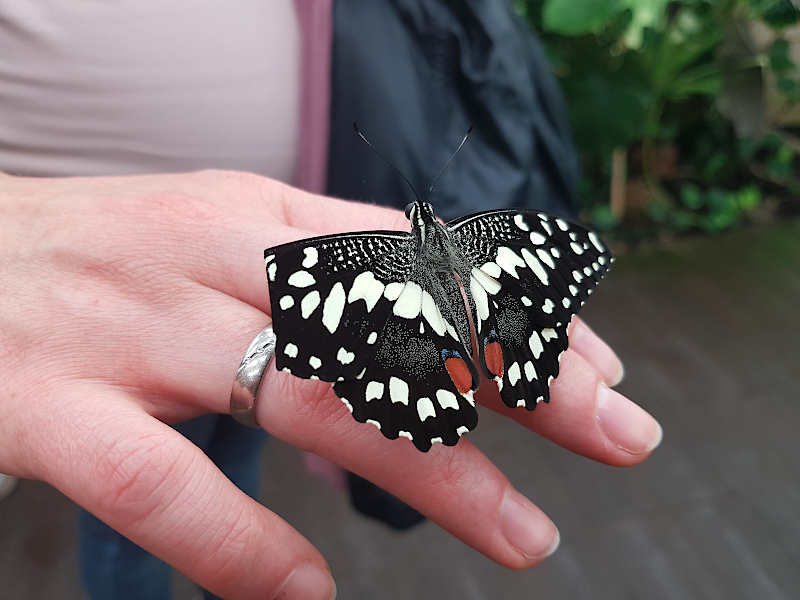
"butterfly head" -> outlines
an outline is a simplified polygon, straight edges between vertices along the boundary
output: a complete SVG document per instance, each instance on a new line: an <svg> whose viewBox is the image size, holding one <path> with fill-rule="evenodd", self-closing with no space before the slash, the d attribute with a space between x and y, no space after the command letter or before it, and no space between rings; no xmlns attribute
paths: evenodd
<svg viewBox="0 0 800 600"><path fill-rule="evenodd" d="M405 214L411 223L412 228L421 228L426 225L429 225L435 222L436 218L432 205L424 201L418 200L408 204L405 209Z"/></svg>

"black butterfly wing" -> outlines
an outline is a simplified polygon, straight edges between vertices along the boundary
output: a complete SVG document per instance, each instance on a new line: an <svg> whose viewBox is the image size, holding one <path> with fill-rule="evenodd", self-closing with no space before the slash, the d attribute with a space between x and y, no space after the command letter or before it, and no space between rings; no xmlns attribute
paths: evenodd
<svg viewBox="0 0 800 600"><path fill-rule="evenodd" d="M410 234L397 232L373 232L312 238L265 250L275 332L276 336L276 367L303 378L317 378L334 383L334 392L343 400L358 421L373 423L389 438L407 437L424 452L436 441L451 445L477 424L477 413L472 402L472 392L478 385L478 377L461 340L453 314L442 314L441 298L458 292L454 277L433 280L419 271L415 243Z"/></svg>
<svg viewBox="0 0 800 600"><path fill-rule="evenodd" d="M549 382L558 375L560 357L568 347L568 324L608 269L613 259L608 249L595 233L576 223L540 212L521 210L496 210L470 215L448 223L452 241L464 255L470 273L458 273L465 285L476 329L480 364L485 374L497 382L504 403L510 407L524 406L531 411L541 401L549 402Z"/></svg>
<svg viewBox="0 0 800 600"><path fill-rule="evenodd" d="M386 298L403 286L413 267L412 239L408 233L388 231L337 235L306 239L268 249L265 253L276 345L276 367L302 378L316 378L331 382L341 379L354 379L372 359L380 330L389 317L392 305Z"/></svg>
<svg viewBox="0 0 800 600"><path fill-rule="evenodd" d="M422 451L426 451L436 442L454 446L462 434L476 427L478 418L473 399L473 392L479 384L478 374L458 334L452 318L436 299L445 285L458 293L458 284L452 276L439 275L439 285L431 285L431 281L423 276L409 280L396 300L378 341L374 358L368 365L363 376L335 383L334 390L350 407L357 421L373 423L388 438L407 437Z"/></svg>

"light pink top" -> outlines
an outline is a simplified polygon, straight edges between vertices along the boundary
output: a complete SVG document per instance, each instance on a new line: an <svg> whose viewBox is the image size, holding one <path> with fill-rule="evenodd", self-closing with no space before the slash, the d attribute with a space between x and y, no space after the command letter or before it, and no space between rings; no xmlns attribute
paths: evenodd
<svg viewBox="0 0 800 600"><path fill-rule="evenodd" d="M40 176L151 173L213 168L246 170L294 183L315 191L323 190L327 151L331 0L170 0L139 0L46 2L12 1L0 3L0 169L9 173Z"/></svg>

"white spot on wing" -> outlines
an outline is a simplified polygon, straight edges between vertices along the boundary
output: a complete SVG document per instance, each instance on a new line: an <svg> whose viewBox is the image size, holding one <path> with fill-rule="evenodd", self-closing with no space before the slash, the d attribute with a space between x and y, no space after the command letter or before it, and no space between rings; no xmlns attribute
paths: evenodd
<svg viewBox="0 0 800 600"><path fill-rule="evenodd" d="M525 261L520 258L514 251L507 247L502 246L497 250L496 262L502 269L506 271L518 280L519 276L516 271L517 268L525 266Z"/></svg>
<svg viewBox="0 0 800 600"><path fill-rule="evenodd" d="M536 245L540 245L544 244L547 240L546 236L545 236L538 232L531 232L529 236L532 244Z"/></svg>
<svg viewBox="0 0 800 600"><path fill-rule="evenodd" d="M359 274L354 280L347 299L350 304L359 299L363 299L366 302L367 312L371 312L384 292L385 288L384 284L376 279L372 272L366 271Z"/></svg>
<svg viewBox="0 0 800 600"><path fill-rule="evenodd" d="M301 302L301 317L307 320L320 304L321 300L319 292L317 290L313 290L304 297Z"/></svg>
<svg viewBox="0 0 800 600"><path fill-rule="evenodd" d="M389 394L390 398L393 403L401 403L408 406L409 400L409 388L406 382L396 377L391 377L389 383Z"/></svg>
<svg viewBox="0 0 800 600"><path fill-rule="evenodd" d="M399 297L403 290L405 284L397 282L387 284L384 290L384 297L391 301L395 301Z"/></svg>
<svg viewBox="0 0 800 600"><path fill-rule="evenodd" d="M294 287L301 288L305 288L315 284L316 282L315 278L309 272L302 270L294 272L294 273L288 277L287 283Z"/></svg>
<svg viewBox="0 0 800 600"><path fill-rule="evenodd" d="M323 306L322 323L331 334L335 333L341 320L345 305L345 295L344 288L341 282L336 282L325 301Z"/></svg>
<svg viewBox="0 0 800 600"><path fill-rule="evenodd" d="M365 422L369 424L371 424L378 428L379 430L381 429L381 425L378 421L371 419L367 419Z"/></svg>
<svg viewBox="0 0 800 600"><path fill-rule="evenodd" d="M427 291L423 291L422 298L422 315L431 327L439 336L443 336L446 332L446 326L440 311L433 298ZM422 328L422 323L419 324Z"/></svg>
<svg viewBox="0 0 800 600"><path fill-rule="evenodd" d="M425 397L418 399L416 405L417 411L420 421L424 421L428 418L435 418L435 410L433 404L429 398Z"/></svg>
<svg viewBox="0 0 800 600"><path fill-rule="evenodd" d="M308 247L303 250L305 257L301 264L305 268L310 268L317 264L318 260L318 252L316 248L312 247Z"/></svg>
<svg viewBox="0 0 800 600"><path fill-rule="evenodd" d="M518 362L514 362L508 370L508 379L512 386L516 385L516 383L520 380L521 376L520 367Z"/></svg>
<svg viewBox="0 0 800 600"><path fill-rule="evenodd" d="M461 426L457 428L456 432L460 438L463 434L470 432L469 431L469 429L465 426Z"/></svg>
<svg viewBox="0 0 800 600"><path fill-rule="evenodd" d="M533 303L532 302L527 296L521 296L521 298L520 299L523 304L528 307L532 306Z"/></svg>
<svg viewBox="0 0 800 600"><path fill-rule="evenodd" d="M293 297L289 295L286 295L280 298L279 304L280 308L285 311L289 309L294 305L294 301Z"/></svg>
<svg viewBox="0 0 800 600"><path fill-rule="evenodd" d="M309 365L314 369L319 369L320 366L321 368L322 363L321 359L315 356L311 356L309 359Z"/></svg>
<svg viewBox="0 0 800 600"><path fill-rule="evenodd" d="M277 271L277 263L273 262L268 265L267 270L268 277L270 281L274 282L275 280L276 275Z"/></svg>
<svg viewBox="0 0 800 600"><path fill-rule="evenodd" d="M589 238L591 242L599 252L604 252L605 248L603 244L595 233L590 231L589 234Z"/></svg>
<svg viewBox="0 0 800 600"><path fill-rule="evenodd" d="M284 354L290 358L296 358L298 353L298 347L292 343L288 343L284 349Z"/></svg>
<svg viewBox="0 0 800 600"><path fill-rule="evenodd" d="M528 382L531 382L532 380L537 378L537 376L534 365L533 365L532 361L527 361L524 366L525 376Z"/></svg>
<svg viewBox="0 0 800 600"><path fill-rule="evenodd" d="M549 285L549 278L547 273L544 269L541 264L533 254L524 247L521 252L521 253L525 261L528 266L542 283L546 286Z"/></svg>
<svg viewBox="0 0 800 600"><path fill-rule="evenodd" d="M412 434L406 431L400 430L398 433L398 437L404 437L408 439L413 441L413 437Z"/></svg>
<svg viewBox="0 0 800 600"><path fill-rule="evenodd" d="M501 275L502 271L500 267L497 263L491 261L486 263L482 266L480 268L483 272L492 277L497 278Z"/></svg>
<svg viewBox="0 0 800 600"><path fill-rule="evenodd" d="M520 214L516 214L518 215L515 215L513 220L514 220L515 225L520 229L524 231L529 231L529 227L525 222L523 216Z"/></svg>
<svg viewBox="0 0 800 600"><path fill-rule="evenodd" d="M367 340L367 344L371 345L374 344L377 340L378 335L377 332L371 332L368 337Z"/></svg>
<svg viewBox="0 0 800 600"><path fill-rule="evenodd" d="M542 342L537 332L533 331L529 339L529 346L534 357L534 358L538 359L541 354L543 350Z"/></svg>
<svg viewBox="0 0 800 600"><path fill-rule="evenodd" d="M336 359L342 364L345 365L352 363L355 357L355 354L346 350L344 347L340 347L337 353Z"/></svg>
<svg viewBox="0 0 800 600"><path fill-rule="evenodd" d="M554 308L554 304L550 298L546 299L542 307L542 311L548 314L552 314Z"/></svg>
<svg viewBox="0 0 800 600"><path fill-rule="evenodd" d="M558 334L554 329L550 328L546 328L542 330L541 335L545 342L549 342L553 339L558 339Z"/></svg>
<svg viewBox="0 0 800 600"><path fill-rule="evenodd" d="M488 298L484 288L476 279L473 274L470 278L470 290L476 306L477 315L480 322L484 321L489 317L489 311ZM478 327L480 330L480 324L479 322Z"/></svg>
<svg viewBox="0 0 800 600"><path fill-rule="evenodd" d="M563 220L559 218L560 219L556 219L556 223L561 230L563 231L567 231L569 227L569 225Z"/></svg>
<svg viewBox="0 0 800 600"><path fill-rule="evenodd" d="M442 409L450 408L458 410L459 407L456 395L448 390L443 389L439 389L436 393L436 398L438 402Z"/></svg>
<svg viewBox="0 0 800 600"><path fill-rule="evenodd" d="M397 316L408 319L414 319L419 315L422 307L422 289L417 283L410 281L405 284L393 307L393 313Z"/></svg>
<svg viewBox="0 0 800 600"><path fill-rule="evenodd" d="M537 249L536 252L540 260L552 269L555 269L555 264L550 254L542 249Z"/></svg>
<svg viewBox="0 0 800 600"><path fill-rule="evenodd" d="M385 386L383 382L372 381L367 384L366 388L365 397L366 402L369 402L373 400L382 398L384 393Z"/></svg>
<svg viewBox="0 0 800 600"><path fill-rule="evenodd" d="M521 408L526 407L526 400L524 399L519 399L518 398L516 407Z"/></svg>
<svg viewBox="0 0 800 600"><path fill-rule="evenodd" d="M489 294L493 295L500 291L501 287L500 283L479 269L473 268L471 274L475 279L484 289Z"/></svg>
<svg viewBox="0 0 800 600"><path fill-rule="evenodd" d="M475 407L474 395L474 391L470 389L467 393L463 394L462 395L472 407Z"/></svg>

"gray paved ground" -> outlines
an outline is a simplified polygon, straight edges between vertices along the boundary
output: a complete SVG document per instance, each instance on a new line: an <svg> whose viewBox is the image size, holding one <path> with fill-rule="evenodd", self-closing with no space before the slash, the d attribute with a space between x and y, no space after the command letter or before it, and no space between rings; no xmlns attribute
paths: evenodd
<svg viewBox="0 0 800 600"><path fill-rule="evenodd" d="M561 528L563 542L557 554L538 568L523 573L504 570L428 523L407 534L396 534L353 514L344 498L304 471L299 453L280 443L273 443L265 455L264 501L310 538L329 559L343 600L615 599L788 599L800 597L800 222L680 242L667 249L621 257L611 277L596 291L583 316L616 348L626 364L627 378L619 388L658 417L665 428L665 442L644 465L624 470L596 464L571 454L485 411L472 438L522 490L547 511ZM17 493L0 505L0 600L81 599L74 555L75 506L44 484L24 481ZM178 578L176 598L189 598L190 585Z"/></svg>

